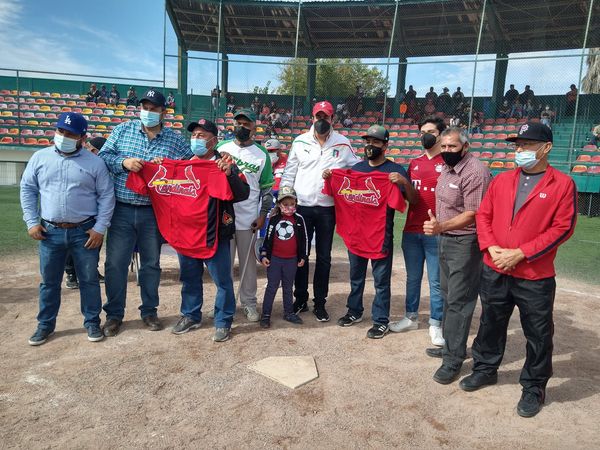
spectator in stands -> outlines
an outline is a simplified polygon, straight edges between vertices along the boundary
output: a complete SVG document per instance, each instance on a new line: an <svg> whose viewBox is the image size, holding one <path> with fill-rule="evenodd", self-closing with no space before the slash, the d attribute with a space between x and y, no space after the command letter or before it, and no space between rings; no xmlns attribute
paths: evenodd
<svg viewBox="0 0 600 450"><path fill-rule="evenodd" d="M518 97L514 102L511 109L510 117L516 119L520 119L522 118L524 114L524 109Z"/></svg>
<svg viewBox="0 0 600 450"><path fill-rule="evenodd" d="M346 128L350 128L353 126L353 122L350 116L348 114L343 120L343 126Z"/></svg>
<svg viewBox="0 0 600 450"><path fill-rule="evenodd" d="M276 103L273 99L269 104L269 106L270 110L274 112L278 110L278 108Z"/></svg>
<svg viewBox="0 0 600 450"><path fill-rule="evenodd" d="M438 97L437 106L437 110L444 113L444 114L448 114L452 112L454 106L452 98L449 93L449 89L447 87L443 87L443 93Z"/></svg>
<svg viewBox="0 0 600 450"><path fill-rule="evenodd" d="M267 104L266 103L261 106L263 107L259 109L260 114L259 115L259 120L264 121L269 120L269 116L271 113L271 111Z"/></svg>
<svg viewBox="0 0 600 450"><path fill-rule="evenodd" d="M474 134L478 134L482 133L481 125L483 122L483 120L480 113L476 112L475 111L472 115L471 122L471 128L470 133Z"/></svg>
<svg viewBox="0 0 600 450"><path fill-rule="evenodd" d="M235 138L232 127L227 127L224 134L224 140L231 140Z"/></svg>
<svg viewBox="0 0 600 450"><path fill-rule="evenodd" d="M100 94L98 98L98 101L102 103L108 103L108 93L105 85L102 85L100 90Z"/></svg>
<svg viewBox="0 0 600 450"><path fill-rule="evenodd" d="M499 109L498 113L500 118L504 118L506 119L510 117L511 115L512 108L509 104L507 100L503 100L503 102Z"/></svg>
<svg viewBox="0 0 600 450"><path fill-rule="evenodd" d="M118 90L117 89L116 85L113 84L111 90L109 94L109 103L114 106L118 105L118 104L120 100L120 94Z"/></svg>
<svg viewBox="0 0 600 450"><path fill-rule="evenodd" d="M522 105L525 106L530 99L533 104L535 101L535 95L533 91L531 90L529 85L526 85L525 88L524 92L519 95L519 99Z"/></svg>
<svg viewBox="0 0 600 450"><path fill-rule="evenodd" d="M313 281L314 305L314 313L318 321L329 321L329 316L325 308L328 292L331 263L331 253L335 223L335 215L332 198L321 193L324 183L321 175L325 169L344 168L350 167L360 160L355 154L347 138L334 130L331 123L334 112L333 106L328 101L322 101L315 104L312 111L313 125L309 131L299 136L293 141L284 173L282 177L281 186L292 186L298 194L298 213L304 217L308 233L309 247L313 237L316 233L316 262ZM294 312L308 311L308 295L309 261L296 273L294 296L296 300L294 306Z"/></svg>
<svg viewBox="0 0 600 450"><path fill-rule="evenodd" d="M436 109L435 104L431 96L430 98L426 100L426 103L424 107L424 112L426 116L430 116L435 114Z"/></svg>
<svg viewBox="0 0 600 450"><path fill-rule="evenodd" d="M227 97L227 112L232 113L235 111L235 106L236 108L235 102L235 98L233 94L231 92Z"/></svg>
<svg viewBox="0 0 600 450"><path fill-rule="evenodd" d="M552 148L553 138L551 130L541 123L529 122L520 127L516 135L507 139L516 143L516 162L519 168L499 174L492 181L477 213L476 223L479 248L485 254L480 289L482 309L479 330L472 346L473 373L462 380L459 385L464 391L474 391L497 382L497 372L504 355L509 321L516 305L519 309L522 329L526 339L526 358L521 374L522 396L517 405L517 414L523 417L533 417L540 411L545 401L546 386L552 373L553 335L554 331L553 310L556 286L554 262L558 246L564 243L574 232L578 210L576 186L572 178L549 165L548 154Z"/></svg>
<svg viewBox="0 0 600 450"><path fill-rule="evenodd" d="M452 98L454 102L454 105L457 105L463 102L464 98L464 95L460 87L457 87L456 91L453 93Z"/></svg>
<svg viewBox="0 0 600 450"><path fill-rule="evenodd" d="M509 89L505 94L504 98L508 103L508 105L512 107L512 106L519 96L519 92L515 89L514 84L511 84Z"/></svg>
<svg viewBox="0 0 600 450"><path fill-rule="evenodd" d="M434 87L430 87L429 93L428 91L425 96L425 100L427 101L431 100L433 102L434 106L437 104L438 95L437 94L434 90Z"/></svg>
<svg viewBox="0 0 600 450"><path fill-rule="evenodd" d="M440 384L450 384L459 377L461 368L466 355L466 346L473 313L477 302L482 264L482 255L479 249L474 218L491 179L489 169L478 159L468 152L468 139L463 129L450 127L441 133L441 155L445 163L436 186L436 214L428 210L429 220L424 222L423 229L425 235L439 237L440 285L444 302L443 337L445 341L443 349L431 349L427 355L434 357L442 356L443 361L441 367L433 374L433 379Z"/></svg>
<svg viewBox="0 0 600 450"><path fill-rule="evenodd" d="M174 92L169 92L169 94L166 101L167 103L167 107L174 109L176 105L175 103L175 99L173 93Z"/></svg>
<svg viewBox="0 0 600 450"><path fill-rule="evenodd" d="M377 94L375 100L377 107L377 111L379 112L383 112L383 109L385 101L385 97L386 95L384 89L380 89Z"/></svg>
<svg viewBox="0 0 600 450"><path fill-rule="evenodd" d="M121 123L114 128L99 155L105 162L113 176L115 191L117 202L108 235L105 269L107 301L104 306L107 318L104 328L104 336L116 336L120 330L125 312L128 270L133 250L137 247L140 258L139 281L142 305L139 307L143 323L150 331L159 331L162 326L157 314L159 304L160 264L160 253L162 242L155 215L151 205L150 197L138 194L126 187L126 182L129 172L139 172L145 163L157 157L173 159L188 159L193 156L188 143L182 135L162 125L166 112L166 100L162 92L152 87L141 100L140 119Z"/></svg>
<svg viewBox="0 0 600 450"><path fill-rule="evenodd" d="M537 116L538 115L532 100L528 99L526 103L524 104L523 113L524 117L527 117L527 119L531 119Z"/></svg>
<svg viewBox="0 0 600 450"><path fill-rule="evenodd" d="M566 107L565 114L572 117L575 113L575 108L577 99L578 91L576 85L571 84L570 89L566 94Z"/></svg>
<svg viewBox="0 0 600 450"><path fill-rule="evenodd" d="M103 339L100 323L102 301L97 269L99 257L99 249L107 228L110 224L115 204L114 187L107 169L102 160L90 152L82 151L87 131L87 122L81 114L68 112L60 115L57 121L53 145L35 152L27 164L21 180L20 200L29 236L39 242L40 270L42 279L39 291L39 309L37 330L29 339L29 345L36 346L44 344L54 332L60 305L61 285L65 261L68 253L72 255L79 278L81 307L89 341L95 342Z"/></svg>
<svg viewBox="0 0 600 450"><path fill-rule="evenodd" d="M290 116L286 110L282 110L277 120L281 128L286 128L289 126L290 120Z"/></svg>
<svg viewBox="0 0 600 450"><path fill-rule="evenodd" d="M541 111L540 116L540 122L545 125L551 128L551 124L552 120L554 117L555 113L551 109L549 105L546 105L544 109Z"/></svg>
<svg viewBox="0 0 600 450"><path fill-rule="evenodd" d="M404 118L407 117L407 113L408 107L407 103L404 101L402 101L399 106L399 116L400 118Z"/></svg>
<svg viewBox="0 0 600 450"><path fill-rule="evenodd" d="M416 101L416 98L417 94L412 85L409 85L409 88L405 95L404 100L409 106L412 101Z"/></svg>
<svg viewBox="0 0 600 450"><path fill-rule="evenodd" d="M131 85L129 89L127 92L127 96L126 105L129 106L138 106L138 100L135 88Z"/></svg>
<svg viewBox="0 0 600 450"><path fill-rule="evenodd" d="M356 92L355 94L358 99L361 100L364 98L365 92L363 87L361 86L363 85L359 85L357 86L356 87Z"/></svg>
<svg viewBox="0 0 600 450"><path fill-rule="evenodd" d="M88 92L86 98L86 102L97 102L99 97L100 97L100 92L97 88L96 84L91 84L90 90Z"/></svg>
<svg viewBox="0 0 600 450"><path fill-rule="evenodd" d="M303 115L303 108L304 110L303 102L302 98L297 98L296 100L295 111L295 115Z"/></svg>
<svg viewBox="0 0 600 450"><path fill-rule="evenodd" d="M259 115L261 112L262 107L266 106L267 105L262 105L260 101L258 96L255 96L255 97L252 103L251 104L250 108L255 114Z"/></svg>
<svg viewBox="0 0 600 450"><path fill-rule="evenodd" d="M217 111L219 107L220 99L222 91L219 87L219 85L216 86L216 87L211 90L211 99L213 111Z"/></svg>
<svg viewBox="0 0 600 450"><path fill-rule="evenodd" d="M592 136L590 140L590 143L598 148L600 148L600 124L595 126L592 130Z"/></svg>
<svg viewBox="0 0 600 450"><path fill-rule="evenodd" d="M453 115L450 119L449 124L452 127L459 127L460 125L460 120L457 115Z"/></svg>

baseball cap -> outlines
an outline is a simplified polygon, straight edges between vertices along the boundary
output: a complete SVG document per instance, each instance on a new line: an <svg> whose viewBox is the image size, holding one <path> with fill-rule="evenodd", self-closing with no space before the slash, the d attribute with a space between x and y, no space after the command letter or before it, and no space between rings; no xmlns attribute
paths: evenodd
<svg viewBox="0 0 600 450"><path fill-rule="evenodd" d="M518 139L523 139L544 142L553 142L553 134L550 128L542 123L536 122L527 122L520 127L516 135L512 135L505 139L507 140L505 141L514 142Z"/></svg>
<svg viewBox="0 0 600 450"><path fill-rule="evenodd" d="M373 125L368 128L367 133L362 136L363 139L370 137L378 139L387 143L389 139L389 132L383 126L379 125Z"/></svg>
<svg viewBox="0 0 600 450"><path fill-rule="evenodd" d="M98 150L101 150L106 141L106 139L98 136L99 137L95 137L89 141L89 144Z"/></svg>
<svg viewBox="0 0 600 450"><path fill-rule="evenodd" d="M234 117L234 119L236 119L241 116L245 117L252 122L256 122L256 115L251 109L245 108L237 111Z"/></svg>
<svg viewBox="0 0 600 450"><path fill-rule="evenodd" d="M281 143L278 139L272 138L267 140L264 144L265 148L269 151L274 150L279 150L281 147Z"/></svg>
<svg viewBox="0 0 600 450"><path fill-rule="evenodd" d="M200 127L205 131L210 133L216 136L218 135L218 129L216 125L212 121L201 118L197 122L193 122L188 125L187 129L189 132L193 132L195 128Z"/></svg>
<svg viewBox="0 0 600 450"><path fill-rule="evenodd" d="M78 135L84 134L87 132L88 124L85 118L81 114L72 112L66 112L61 114L58 118L56 126L58 128L66 130Z"/></svg>
<svg viewBox="0 0 600 450"><path fill-rule="evenodd" d="M316 103L313 107L312 114L313 118L317 113L322 112L326 113L328 116L332 116L334 113L334 109L331 103L327 101L321 101Z"/></svg>
<svg viewBox="0 0 600 450"><path fill-rule="evenodd" d="M152 103L157 106L166 106L166 101L164 95L158 90L154 88L150 88L140 100L140 103L144 101L148 101Z"/></svg>
<svg viewBox="0 0 600 450"><path fill-rule="evenodd" d="M281 202L283 199L288 197L292 198L297 199L296 193L294 189L290 186L284 186L280 188L278 193L277 202Z"/></svg>

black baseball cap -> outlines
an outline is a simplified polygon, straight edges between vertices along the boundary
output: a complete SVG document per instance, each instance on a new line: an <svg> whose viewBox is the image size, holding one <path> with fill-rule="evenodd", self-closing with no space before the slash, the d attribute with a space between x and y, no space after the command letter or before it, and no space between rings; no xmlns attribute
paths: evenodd
<svg viewBox="0 0 600 450"><path fill-rule="evenodd" d="M98 150L101 150L106 141L107 140L103 137L94 137L93 139L89 140L89 144L93 147Z"/></svg>
<svg viewBox="0 0 600 450"><path fill-rule="evenodd" d="M195 128L199 127L208 132L216 136L218 135L218 129L216 125L211 121L203 118L195 122L190 123L187 128L188 132L192 132Z"/></svg>
<svg viewBox="0 0 600 450"><path fill-rule="evenodd" d="M512 135L505 139L507 140L505 141L514 142L519 139L531 140L535 141L544 142L553 142L553 134L551 129L547 125L537 122L527 122L520 127L516 135Z"/></svg>
<svg viewBox="0 0 600 450"><path fill-rule="evenodd" d="M162 92L154 88L150 88L140 100L140 103L144 101L148 101L152 103L157 106L166 106L166 100Z"/></svg>

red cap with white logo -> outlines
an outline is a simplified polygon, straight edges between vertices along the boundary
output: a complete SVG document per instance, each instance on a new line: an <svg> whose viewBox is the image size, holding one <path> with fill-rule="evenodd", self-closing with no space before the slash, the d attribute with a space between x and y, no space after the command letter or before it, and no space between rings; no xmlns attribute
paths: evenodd
<svg viewBox="0 0 600 450"><path fill-rule="evenodd" d="M322 112L326 113L329 117L333 116L334 110L334 109L331 103L327 101L320 101L315 104L312 111L312 116L314 117L317 113Z"/></svg>

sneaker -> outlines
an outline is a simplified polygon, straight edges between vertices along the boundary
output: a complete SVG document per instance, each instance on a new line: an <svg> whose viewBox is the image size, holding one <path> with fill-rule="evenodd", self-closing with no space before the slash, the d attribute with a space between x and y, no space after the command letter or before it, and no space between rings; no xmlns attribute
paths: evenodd
<svg viewBox="0 0 600 450"><path fill-rule="evenodd" d="M296 314L292 313L291 314L287 314L283 317L285 321L295 324L303 324L303 320Z"/></svg>
<svg viewBox="0 0 600 450"><path fill-rule="evenodd" d="M526 418L533 417L538 414L542 407L545 399L545 395L544 391L540 391L540 393L529 391L523 391L521 398L517 406L517 412L519 416Z"/></svg>
<svg viewBox="0 0 600 450"><path fill-rule="evenodd" d="M352 315L354 314L347 313L346 315L341 318L337 320L337 325L343 327L348 327L354 324L354 323L358 323L362 321L362 316L356 317L358 316Z"/></svg>
<svg viewBox="0 0 600 450"><path fill-rule="evenodd" d="M438 326L433 326L433 325L429 327L429 334L433 345L439 347L443 347L445 342L445 341L442 334L442 328Z"/></svg>
<svg viewBox="0 0 600 450"><path fill-rule="evenodd" d="M98 274L99 283L104 283L105 281L105 277L99 273Z"/></svg>
<svg viewBox="0 0 600 450"><path fill-rule="evenodd" d="M89 341L94 342L102 341L105 337L100 326L98 325L91 325L87 327L87 331L88 339Z"/></svg>
<svg viewBox="0 0 600 450"><path fill-rule="evenodd" d="M328 322L330 319L329 315L326 310L323 304L319 306L315 306L313 311L316 317L316 320L320 322Z"/></svg>
<svg viewBox="0 0 600 450"><path fill-rule="evenodd" d="M122 322L121 320L113 319L109 319L104 323L103 334L107 337L113 337L117 335L119 333Z"/></svg>
<svg viewBox="0 0 600 450"><path fill-rule="evenodd" d="M66 287L69 289L78 289L79 287L78 281L76 275L74 274L67 274L66 279Z"/></svg>
<svg viewBox="0 0 600 450"><path fill-rule="evenodd" d="M265 329L270 328L271 323L270 320L270 316L262 316L260 320L260 327Z"/></svg>
<svg viewBox="0 0 600 450"><path fill-rule="evenodd" d="M54 331L45 330L45 329L38 328L34 334L30 337L28 343L32 346L38 346L44 344L48 339L48 338L54 334Z"/></svg>
<svg viewBox="0 0 600 450"><path fill-rule="evenodd" d="M418 320L413 320L407 317L405 317L399 321L389 323L389 327L392 332L403 332L418 329Z"/></svg>
<svg viewBox="0 0 600 450"><path fill-rule="evenodd" d="M375 324L368 330L367 335L367 337L371 339L380 339L384 337L389 331L389 329L390 329L388 325L380 324Z"/></svg>
<svg viewBox="0 0 600 450"><path fill-rule="evenodd" d="M222 342L227 341L230 337L230 329L228 328L216 328L215 333L212 338L214 342Z"/></svg>
<svg viewBox="0 0 600 450"><path fill-rule="evenodd" d="M294 313L298 314L298 313L302 312L306 312L309 310L308 305L306 301L302 301L296 300L293 305Z"/></svg>
<svg viewBox="0 0 600 450"><path fill-rule="evenodd" d="M171 332L177 335L183 334L191 330L200 328L201 324L202 323L194 321L186 316L181 316L177 324L172 327Z"/></svg>
<svg viewBox="0 0 600 450"><path fill-rule="evenodd" d="M244 312L248 321L251 322L258 322L260 319L260 315L257 310L255 306L245 306L244 308Z"/></svg>

